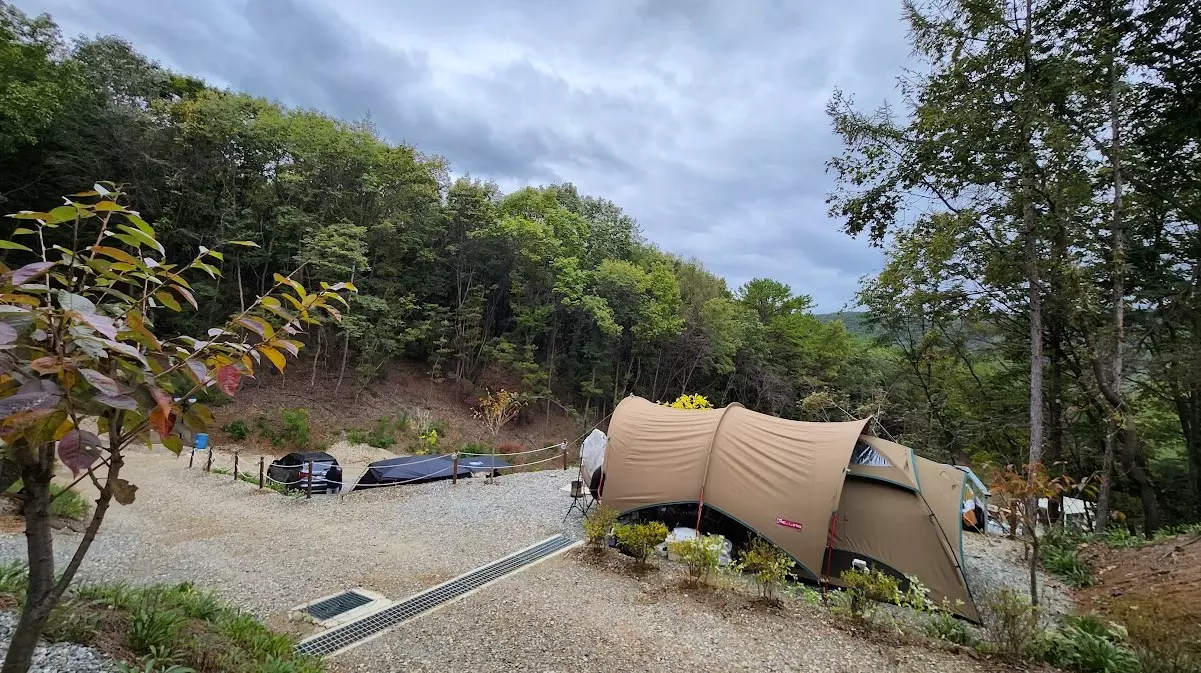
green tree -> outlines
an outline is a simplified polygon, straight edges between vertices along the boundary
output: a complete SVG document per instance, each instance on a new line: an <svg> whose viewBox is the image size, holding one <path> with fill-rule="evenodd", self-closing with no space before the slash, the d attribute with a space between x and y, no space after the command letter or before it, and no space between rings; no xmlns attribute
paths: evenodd
<svg viewBox="0 0 1201 673"><path fill-rule="evenodd" d="M205 248L186 264L170 263L153 227L121 203L123 195L111 183L65 198L66 203L47 212L24 212L14 215L19 224L0 244L16 266L4 265L0 298L0 343L4 374L0 379L0 436L4 441L4 458L18 465L23 483L29 578L25 604L2 669L6 673L26 671L46 621L83 562L113 500L124 506L133 503L137 487L121 476L125 449L135 442L151 447L156 441L177 454L191 435L213 422L211 412L204 405L182 402L201 389L214 386L229 395L235 394L242 376L251 376L263 360L282 372L289 354L295 356L302 344L291 337L321 314L340 315L330 300L342 301L338 286L311 293L293 279L277 275L270 290L200 339L184 336L166 339L156 327L160 315L198 307L190 283L181 274L191 272L216 277L223 252ZM50 523L50 483L58 460L80 479L89 478L100 492L93 515L71 560L56 578ZM49 245L46 240L60 239L75 246Z"/></svg>

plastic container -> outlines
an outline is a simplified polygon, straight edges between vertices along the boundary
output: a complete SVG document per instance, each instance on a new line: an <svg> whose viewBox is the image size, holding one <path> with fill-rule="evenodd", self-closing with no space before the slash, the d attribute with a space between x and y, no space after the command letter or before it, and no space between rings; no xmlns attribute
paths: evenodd
<svg viewBox="0 0 1201 673"><path fill-rule="evenodd" d="M198 450L206 450L208 447L208 442L209 436L205 433L197 433L194 438L194 448Z"/></svg>

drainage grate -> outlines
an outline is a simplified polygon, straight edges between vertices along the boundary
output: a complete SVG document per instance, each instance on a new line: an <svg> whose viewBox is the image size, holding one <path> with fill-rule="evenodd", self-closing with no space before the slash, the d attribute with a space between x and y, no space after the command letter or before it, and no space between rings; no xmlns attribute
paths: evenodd
<svg viewBox="0 0 1201 673"><path fill-rule="evenodd" d="M318 620L324 621L371 603L374 599L351 590L305 607L303 610Z"/></svg>
<svg viewBox="0 0 1201 673"><path fill-rule="evenodd" d="M299 643L296 647L297 652L308 655L321 656L335 653L361 641L366 640L438 606L462 596L494 580L531 564L575 544L573 540L559 534L541 542L453 579L375 613L335 628Z"/></svg>

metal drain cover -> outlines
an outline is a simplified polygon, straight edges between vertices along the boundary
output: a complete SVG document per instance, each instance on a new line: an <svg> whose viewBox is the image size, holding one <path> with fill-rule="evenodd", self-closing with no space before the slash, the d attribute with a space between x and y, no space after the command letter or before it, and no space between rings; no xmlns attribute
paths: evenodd
<svg viewBox="0 0 1201 673"><path fill-rule="evenodd" d="M348 591L303 607L303 610L316 619L322 621L331 619L337 616L373 602L373 598L361 594L354 591Z"/></svg>
<svg viewBox="0 0 1201 673"><path fill-rule="evenodd" d="M397 603L350 621L300 642L295 648L297 652L313 656L324 656L335 654L374 637L421 614L453 601L505 576L523 569L541 560L548 558L580 543L560 535L556 535Z"/></svg>

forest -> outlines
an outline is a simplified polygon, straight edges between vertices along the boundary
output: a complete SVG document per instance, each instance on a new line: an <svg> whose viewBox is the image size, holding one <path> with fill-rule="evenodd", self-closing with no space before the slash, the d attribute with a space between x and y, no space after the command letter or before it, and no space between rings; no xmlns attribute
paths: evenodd
<svg viewBox="0 0 1201 673"><path fill-rule="evenodd" d="M564 409L591 425L630 393L658 400L699 392L718 406L736 402L765 413L807 421L872 417L875 430L935 459L988 468L1040 460L1054 474L1068 474L1099 508L1099 522L1147 532L1201 517L1201 9L1185 0L1026 0L1022 5L976 0L934 0L903 7L917 66L902 76L896 106L862 111L850 92L838 92L829 103L829 120L844 149L829 160L831 223L884 248L885 268L863 281L854 313L819 317L806 290L763 277L733 288L695 259L684 259L648 241L621 206L564 182L503 193L489 180L454 176L449 160L385 138L369 119L350 121L229 90L160 67L119 37L65 39L50 16L30 16L0 1L0 211L45 210L100 180L122 184L132 208L155 227L170 257L188 258L232 239L258 244L224 251L222 276L193 282L198 312L155 311L156 331L193 334L237 311L287 273L310 288L350 280L358 288L341 323L323 322L304 335L309 362L342 373L347 397L359 394L400 362L416 362L436 380L507 380L534 410ZM15 269L24 252L4 249L4 262Z"/></svg>

